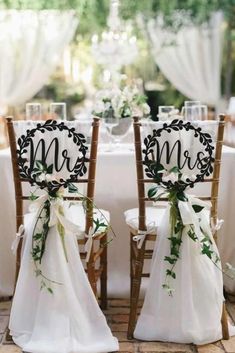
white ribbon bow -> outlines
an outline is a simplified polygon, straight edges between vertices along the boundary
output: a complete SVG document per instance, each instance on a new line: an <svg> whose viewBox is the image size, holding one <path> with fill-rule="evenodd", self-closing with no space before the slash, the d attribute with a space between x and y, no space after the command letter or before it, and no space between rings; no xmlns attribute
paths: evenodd
<svg viewBox="0 0 235 353"><path fill-rule="evenodd" d="M195 230L195 233L199 236L204 237L204 236L201 230L201 224L205 225L204 219L200 219L197 214L193 208L194 204L196 206L200 206L208 210L210 210L211 206L211 204L212 203L203 201L193 195L190 195L185 193L186 198L187 196L187 201L178 201L178 205L181 218L184 225L193 225Z"/></svg>
<svg viewBox="0 0 235 353"><path fill-rule="evenodd" d="M19 245L20 239L24 237L24 230L25 232L24 226L22 223L19 228L17 234L16 232L16 236L13 242L12 241L11 249L14 255L16 255L17 250Z"/></svg>
<svg viewBox="0 0 235 353"><path fill-rule="evenodd" d="M93 243L93 241L94 237L98 234L93 232L95 231L94 230L91 226L87 235L85 232L85 238L87 238L87 240L85 244L84 249L86 253L86 257L85 261L88 262L90 258L91 251Z"/></svg>
<svg viewBox="0 0 235 353"><path fill-rule="evenodd" d="M218 219L217 217L216 221L216 223L212 217L211 219L211 226L212 234L214 235L222 226L224 222L224 220L222 219Z"/></svg>
<svg viewBox="0 0 235 353"><path fill-rule="evenodd" d="M147 234L152 234L154 233L156 228L155 226L155 222L151 222L147 227L148 229L146 231L140 230L138 230L138 234L133 237L133 240L137 242L137 248L140 250L145 240Z"/></svg>
<svg viewBox="0 0 235 353"><path fill-rule="evenodd" d="M70 233L75 235L78 239L84 238L84 236L82 231L80 227L69 220L62 214L61 215L60 208L64 206L63 205L64 201L60 198L56 198L52 200L49 199L49 195L46 193L39 197L30 204L29 208L30 212L34 212L39 210L46 201L49 200L50 202L50 214L49 227L55 226L59 221L66 231Z"/></svg>

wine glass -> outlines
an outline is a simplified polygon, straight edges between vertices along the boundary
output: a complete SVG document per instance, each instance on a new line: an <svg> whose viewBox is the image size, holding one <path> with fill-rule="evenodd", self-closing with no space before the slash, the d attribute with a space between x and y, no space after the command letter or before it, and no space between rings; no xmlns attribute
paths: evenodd
<svg viewBox="0 0 235 353"><path fill-rule="evenodd" d="M27 103L26 106L26 120L40 120L42 119L41 114L41 104L39 103Z"/></svg>
<svg viewBox="0 0 235 353"><path fill-rule="evenodd" d="M66 103L60 102L58 103L51 103L50 106L50 113L51 119L58 120L66 120L67 116L66 111Z"/></svg>
<svg viewBox="0 0 235 353"><path fill-rule="evenodd" d="M119 118L110 112L111 113L104 114L104 118L105 126L110 137L109 146L109 151L112 151L112 140L113 134L112 136L113 128L119 125Z"/></svg>

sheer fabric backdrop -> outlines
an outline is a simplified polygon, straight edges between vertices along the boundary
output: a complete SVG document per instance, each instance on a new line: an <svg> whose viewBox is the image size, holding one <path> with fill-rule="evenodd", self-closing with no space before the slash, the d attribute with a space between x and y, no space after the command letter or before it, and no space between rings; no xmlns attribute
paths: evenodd
<svg viewBox="0 0 235 353"><path fill-rule="evenodd" d="M187 97L194 100L199 100L211 105L217 105L221 94L220 89L222 42L222 28L223 18L222 13L218 12L213 15L208 23L202 26L195 26L191 24L187 24L177 32L171 32L161 27L160 19L150 20L147 24L147 30L151 44L153 56L156 63L167 79L182 93Z"/></svg>
<svg viewBox="0 0 235 353"><path fill-rule="evenodd" d="M63 50L73 37L79 20L75 17L74 11L67 11L47 10L37 11L25 10L23 11L13 10L0 11L0 108L21 104L32 98L42 87L45 83L57 64Z"/></svg>

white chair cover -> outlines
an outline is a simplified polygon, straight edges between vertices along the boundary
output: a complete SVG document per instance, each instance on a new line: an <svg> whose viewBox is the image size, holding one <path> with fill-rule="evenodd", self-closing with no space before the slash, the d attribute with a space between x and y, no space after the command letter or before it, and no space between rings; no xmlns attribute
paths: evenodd
<svg viewBox="0 0 235 353"><path fill-rule="evenodd" d="M158 229L158 235L154 251L151 269L151 274L143 306L134 333L134 337L139 339L152 341L156 340L183 343L205 344L216 341L222 338L222 332L221 321L223 297L223 283L221 270L215 266L212 262L206 255L202 255L198 243L192 241L186 233L186 228L183 233L183 241L181 246L180 257L175 266L176 279L172 279L173 295L170 297L166 290L161 287L165 281L166 269L168 268L167 263L163 258L169 254L169 242L168 238L170 233L169 212L168 207L161 223ZM230 334L235 335L235 327L230 327ZM213 244L214 251L218 251L215 244ZM212 234L208 233L213 242ZM200 216L206 218L206 214Z"/></svg>
<svg viewBox="0 0 235 353"><path fill-rule="evenodd" d="M14 342L20 346L23 351L34 353L92 353L118 351L118 341L113 336L99 307L84 270L80 257L76 236L65 229L65 245L68 257L67 262L63 249L62 243L56 225L50 228L47 236L46 249L42 259L41 269L44 276L58 283L50 283L53 293L48 292L46 288L40 290L40 279L36 277L34 264L32 258L32 237L36 220L38 215L38 211L25 215L25 226L24 243L22 255L22 261L10 317L10 329ZM81 208L74 206L68 208L64 206L65 217L75 224L80 224L80 228L84 228L84 221L81 216ZM64 146L65 141L60 142ZM73 148L72 144L67 147Z"/></svg>
<svg viewBox="0 0 235 353"><path fill-rule="evenodd" d="M170 242L168 238L171 236L170 207L168 206L165 211L164 216L155 221L158 226L157 237L151 267L151 272L143 307L134 332L134 337L143 340L155 340L184 343L204 344L222 339L222 333L221 320L223 299L223 282L220 261L216 266L206 255L201 253L201 245L190 238L187 233L194 217L198 217L199 227L194 227L195 233L200 242L204 237L202 230L210 237L214 252L219 253L214 242L208 218L208 210L204 209L199 213L191 215L186 213L186 220L181 216L185 226L183 232L180 250L180 257L177 261L174 270L176 277L170 281L173 290L172 297L163 285L166 280L166 271L169 267L169 263L164 260L165 256L170 256ZM184 151L189 151L192 161L196 160L197 153L202 150L199 139L195 139L193 132L183 130L171 133L168 138L164 135L158 138L162 147L165 137L168 142L171 150L178 138L181 142L181 154L183 162ZM216 141L217 121L202 121L192 123L197 127L201 127L203 132L211 133L212 141ZM187 162L181 172L190 176L199 172L197 164L193 170L188 169ZM152 129L161 127L162 122L150 124L147 128L146 134L151 133ZM170 168L177 165L177 153L171 155ZM191 194L196 192L197 186L189 192L189 198L196 200ZM210 194L209 183L205 183L206 194ZM230 327L230 334L235 335L235 327ZM165 159L163 155L161 161Z"/></svg>

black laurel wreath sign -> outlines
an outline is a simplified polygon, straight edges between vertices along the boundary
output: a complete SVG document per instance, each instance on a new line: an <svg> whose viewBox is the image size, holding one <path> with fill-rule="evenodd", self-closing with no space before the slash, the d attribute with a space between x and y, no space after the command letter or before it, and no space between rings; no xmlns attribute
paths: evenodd
<svg viewBox="0 0 235 353"><path fill-rule="evenodd" d="M210 134L202 131L201 127L195 127L191 122L185 122L181 120L176 119L168 123L163 123L163 127L156 130L156 129L153 130L152 135L148 135L144 140L145 147L142 152L143 152L143 163L145 166L145 170L146 176L154 180L155 182L163 184L167 189L170 188L175 187L183 189L187 187L193 187L195 183L202 181L207 177L213 172L213 168L214 156L213 158L214 147L212 144L212 138ZM204 154L203 158L200 162L200 167L197 167L200 171L193 180L187 177L186 180L179 180L175 182L162 180L162 174L158 172L160 172L162 168L161 161L153 159L154 151L155 146L157 145L162 132L166 132L170 134L173 131L178 131L182 130L189 131L194 131L194 137L198 139L200 143L203 147Z"/></svg>
<svg viewBox="0 0 235 353"><path fill-rule="evenodd" d="M26 134L20 137L17 142L18 146L17 151L17 155L19 171L21 178L26 179L33 185L37 185L41 188L47 187L51 192L56 191L62 186L66 188L71 182L76 181L78 177L82 177L87 171L86 162L89 160L86 155L88 148L85 143L86 143L86 139L84 135L76 132L74 127L70 128L63 122L58 122L54 120L48 120L44 123L38 123L35 128L26 131ZM32 144L33 144L35 135L39 133L44 134L46 131L51 132L56 130L67 132L67 136L74 145L74 153L77 153L78 157L71 173L67 179L60 178L59 180L52 180L47 182L38 180L37 176L34 172L34 167L29 165L28 160L25 155ZM57 155L55 155L55 159L59 157L57 150ZM67 154L68 150L64 150Z"/></svg>

